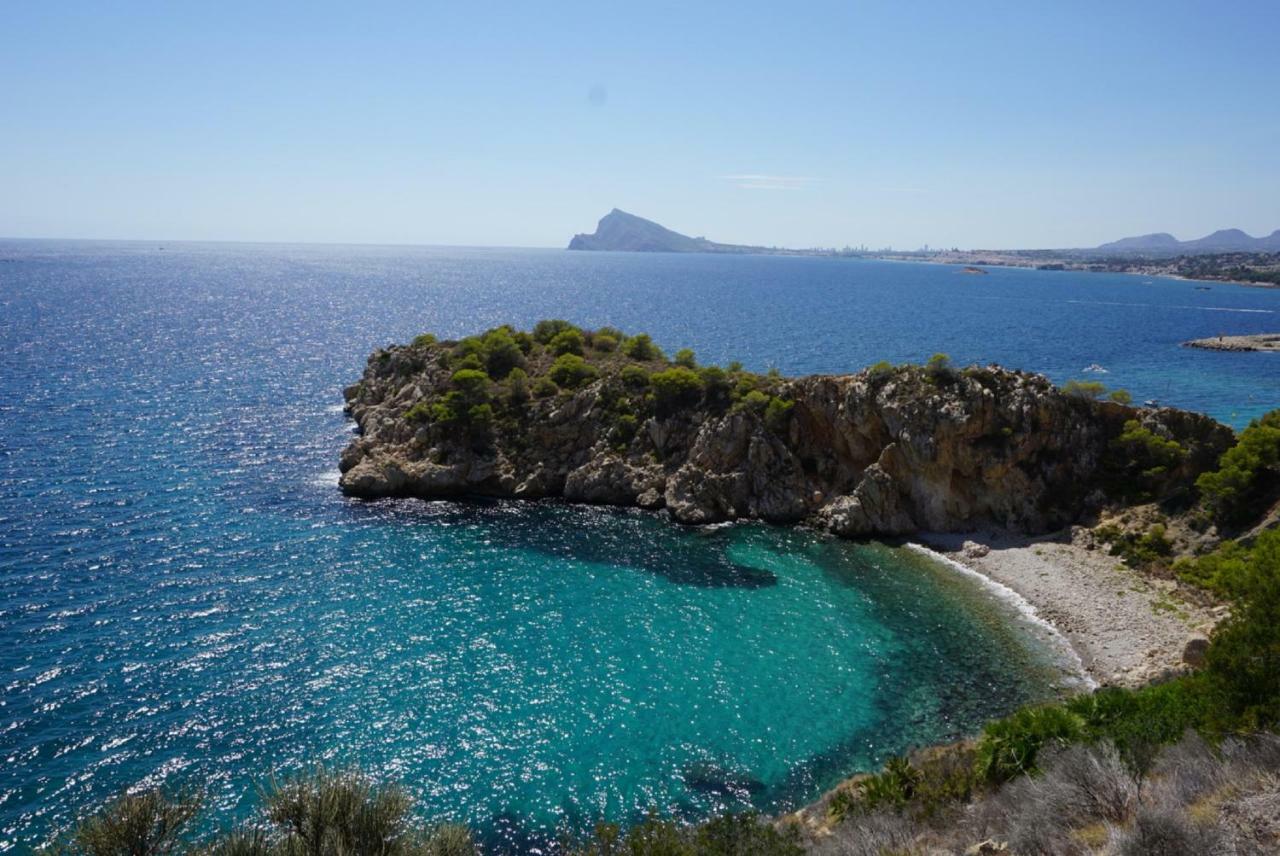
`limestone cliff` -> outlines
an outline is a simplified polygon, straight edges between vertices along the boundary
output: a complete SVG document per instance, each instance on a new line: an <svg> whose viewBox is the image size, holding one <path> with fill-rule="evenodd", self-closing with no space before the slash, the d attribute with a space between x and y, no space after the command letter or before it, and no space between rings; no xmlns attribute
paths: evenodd
<svg viewBox="0 0 1280 856"><path fill-rule="evenodd" d="M361 381L346 390L347 405L361 432L341 456L342 490L359 497L414 496L562 497L568 500L667 509L679 522L707 523L744 518L807 523L847 536L972 529L986 524L1035 533L1079 521L1140 480L1150 496L1182 492L1233 441L1232 431L1204 416L1170 409L1142 409L1065 393L1040 375L989 367L879 366L849 375L790 379L692 366L692 354L675 367L651 347L612 331L566 333L540 327L533 336L504 328L456 344L423 337L415 344L378 351L371 357ZM1174 466L1136 467L1120 437L1135 421L1152 434L1176 441L1185 452Z"/></svg>

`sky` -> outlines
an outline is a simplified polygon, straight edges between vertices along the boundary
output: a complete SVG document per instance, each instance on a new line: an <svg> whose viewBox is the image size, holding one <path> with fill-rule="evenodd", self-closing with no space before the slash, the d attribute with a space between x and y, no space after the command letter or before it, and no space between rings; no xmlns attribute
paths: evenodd
<svg viewBox="0 0 1280 856"><path fill-rule="evenodd" d="M6 3L0 15L0 236L560 247L616 207L711 240L768 245L995 248L1089 246L1124 236L1166 230L1185 240L1230 226L1265 235L1280 226L1280 2L1099 2L557 3L80 3Z"/></svg>

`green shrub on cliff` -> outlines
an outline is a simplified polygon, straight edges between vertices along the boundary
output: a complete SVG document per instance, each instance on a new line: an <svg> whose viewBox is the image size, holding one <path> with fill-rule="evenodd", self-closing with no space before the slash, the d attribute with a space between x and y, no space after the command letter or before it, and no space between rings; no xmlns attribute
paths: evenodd
<svg viewBox="0 0 1280 856"><path fill-rule="evenodd" d="M603 353L610 353L616 351L619 345L620 340L614 336L604 333L597 332L592 338L591 343L592 348Z"/></svg>
<svg viewBox="0 0 1280 856"><path fill-rule="evenodd" d="M490 379L487 373L481 370L471 369L462 369L455 372L450 379L451 384L466 397L469 401L478 402L486 397Z"/></svg>
<svg viewBox="0 0 1280 856"><path fill-rule="evenodd" d="M662 351L655 345L648 334L639 334L627 339L623 345L623 353L628 357L634 360L647 362L660 360L664 358Z"/></svg>
<svg viewBox="0 0 1280 856"><path fill-rule="evenodd" d="M771 431L782 434L788 426L795 402L772 395L764 411L764 421Z"/></svg>
<svg viewBox="0 0 1280 856"><path fill-rule="evenodd" d="M1260 504L1280 488L1280 410L1273 410L1251 423L1240 435L1235 445L1221 456L1216 470L1204 473L1197 479L1196 485L1206 506L1216 519L1222 523L1235 524L1246 522L1259 508Z"/></svg>
<svg viewBox="0 0 1280 856"><path fill-rule="evenodd" d="M639 420L633 413L623 413L618 415L609 433L609 438L615 447L625 447L633 440L638 430Z"/></svg>
<svg viewBox="0 0 1280 856"><path fill-rule="evenodd" d="M717 366L706 366L696 370L703 383L705 399L709 407L718 412L722 412L733 403L733 383L725 370Z"/></svg>
<svg viewBox="0 0 1280 856"><path fill-rule="evenodd" d="M1010 716L987 725L978 746L976 760L976 771L981 778L990 784L998 784L1020 775L1033 773L1037 770L1036 761L1041 751L1052 746L1064 746L1080 740L1084 733L1084 723L1077 715L1058 705L1023 708Z"/></svg>
<svg viewBox="0 0 1280 856"><path fill-rule="evenodd" d="M684 348L677 351L673 359L675 365L691 369L697 369L696 357L693 350L688 348Z"/></svg>
<svg viewBox="0 0 1280 856"><path fill-rule="evenodd" d="M561 319L550 319L537 322L532 332L532 337L537 343L546 345L557 335L568 330L579 330L576 326L569 322Z"/></svg>
<svg viewBox="0 0 1280 856"><path fill-rule="evenodd" d="M585 341L581 332L576 329L567 329L555 335L548 343L548 349L556 356L571 354L582 356L585 348Z"/></svg>
<svg viewBox="0 0 1280 856"><path fill-rule="evenodd" d="M431 405L425 401L418 401L404 412L403 417L410 422L423 422L428 420L431 415Z"/></svg>
<svg viewBox="0 0 1280 856"><path fill-rule="evenodd" d="M1163 563L1173 553L1173 543L1168 539L1166 527L1157 522L1144 532L1126 531L1115 525L1102 526L1095 530L1095 536L1110 545L1110 554L1118 557L1127 565L1134 568L1144 568Z"/></svg>
<svg viewBox="0 0 1280 856"><path fill-rule="evenodd" d="M412 341L412 345L416 347L427 347L433 345L437 342L437 337L433 334L425 333L415 337Z"/></svg>
<svg viewBox="0 0 1280 856"><path fill-rule="evenodd" d="M556 395L559 391L557 384L550 378L546 376L542 376L537 379L533 385L532 390L533 395L538 398L545 398Z"/></svg>
<svg viewBox="0 0 1280 856"><path fill-rule="evenodd" d="M518 407L523 405L529 401L530 393L527 374L522 368L515 368L510 371L506 379L508 386L508 400L510 404Z"/></svg>
<svg viewBox="0 0 1280 856"><path fill-rule="evenodd" d="M648 386L649 382L649 372L642 367L634 364L627 364L620 372L619 376L624 385L631 388L638 389L642 389Z"/></svg>
<svg viewBox="0 0 1280 856"><path fill-rule="evenodd" d="M931 382L941 385L953 382L958 376L957 371L952 367L949 355L942 353L935 353L928 361L925 367L926 375Z"/></svg>
<svg viewBox="0 0 1280 856"><path fill-rule="evenodd" d="M1115 389L1109 393L1108 398L1113 402L1124 405L1128 405L1132 404L1133 399L1131 394L1127 390L1121 389Z"/></svg>
<svg viewBox="0 0 1280 856"><path fill-rule="evenodd" d="M1098 400L1106 391L1105 385L1097 381L1084 381L1071 379L1067 381L1060 389L1065 395L1076 398L1088 400Z"/></svg>
<svg viewBox="0 0 1280 856"><path fill-rule="evenodd" d="M1198 557L1178 559L1172 568L1179 579L1223 597L1231 596L1237 585L1237 581L1243 577L1247 563L1253 560L1252 548L1233 540L1228 540L1221 543L1213 552ZM1263 533L1263 537L1272 537L1267 533Z"/></svg>
<svg viewBox="0 0 1280 856"><path fill-rule="evenodd" d="M596 369L576 354L566 353L558 357L549 370L548 377L562 389L575 389L593 380L598 374Z"/></svg>
<svg viewBox="0 0 1280 856"><path fill-rule="evenodd" d="M661 412L669 412L679 408L695 404L700 400L704 387L704 382L696 372L681 366L677 366L652 374L648 380L653 390L656 404Z"/></svg>
<svg viewBox="0 0 1280 856"><path fill-rule="evenodd" d="M1136 499L1149 499L1163 477L1180 465L1186 457L1187 451L1176 441L1160 436L1144 426L1137 420L1129 420L1124 423L1122 432L1110 443L1107 463L1113 474L1117 492Z"/></svg>
<svg viewBox="0 0 1280 856"><path fill-rule="evenodd" d="M881 384L889 380L893 375L895 371L895 367L890 363L886 361L881 361L871 366L867 370L867 380L873 384Z"/></svg>
<svg viewBox="0 0 1280 856"><path fill-rule="evenodd" d="M487 332L481 339L480 347L486 369L491 377L499 380L504 378L514 369L524 365L524 351L510 328L502 327Z"/></svg>

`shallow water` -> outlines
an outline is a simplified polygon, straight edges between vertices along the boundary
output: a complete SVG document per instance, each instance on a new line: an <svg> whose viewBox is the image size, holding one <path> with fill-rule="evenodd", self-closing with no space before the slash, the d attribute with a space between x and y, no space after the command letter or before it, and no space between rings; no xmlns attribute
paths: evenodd
<svg viewBox="0 0 1280 856"><path fill-rule="evenodd" d="M468 822L510 847L604 816L622 819L654 807L696 817L722 806L789 807L894 751L971 731L985 718L1057 691L1057 650L974 582L907 550L837 542L800 531L753 526L691 531L647 514L552 504L352 503L336 492L336 457L351 435L338 398L373 347L429 330L448 335L551 316L652 331L664 347L694 346L703 359L797 372L848 370L879 359L923 359L934 351L1047 371L1059 381L1096 361L1136 394L1202 408L1236 424L1280 401L1274 355L1193 353L1175 345L1190 336L1274 329L1280 293L1116 277L1005 271L969 278L940 267L811 259L598 255L535 251L0 242L0 277L0 849L24 849L81 810L139 782L203 783L217 806L249 811L255 776L319 759L358 764L405 781L430 813Z"/></svg>

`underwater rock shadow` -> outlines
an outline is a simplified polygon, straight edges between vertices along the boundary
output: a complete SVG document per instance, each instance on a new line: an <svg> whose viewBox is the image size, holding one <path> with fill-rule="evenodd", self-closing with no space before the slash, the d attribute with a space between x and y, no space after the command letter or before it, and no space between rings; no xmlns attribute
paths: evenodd
<svg viewBox="0 0 1280 856"><path fill-rule="evenodd" d="M734 562L726 554L727 538L722 529L695 529L672 522L660 513L606 506L579 505L557 500L530 501L469 498L465 500L432 500L400 499L352 502L348 511L361 520L380 523L437 524L448 526L482 526L485 539L507 549L532 551L561 560L628 567L662 577L675 584L707 588L759 589L777 585L778 577L770 571Z"/></svg>

